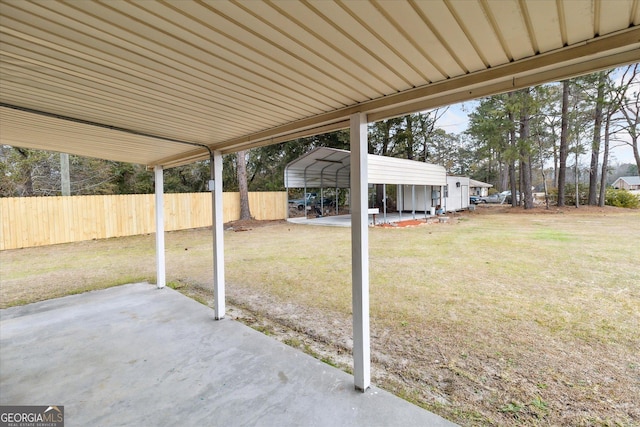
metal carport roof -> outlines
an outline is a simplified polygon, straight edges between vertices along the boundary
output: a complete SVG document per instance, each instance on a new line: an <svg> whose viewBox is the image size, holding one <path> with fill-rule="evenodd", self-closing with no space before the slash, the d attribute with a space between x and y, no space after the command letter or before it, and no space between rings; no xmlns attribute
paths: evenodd
<svg viewBox="0 0 640 427"><path fill-rule="evenodd" d="M206 148L226 153L347 127L350 114L365 113L369 122L437 106L559 79L640 60L640 0L564 0L296 1L83 1L71 2L0 0L0 143L166 167L209 157Z"/></svg>
<svg viewBox="0 0 640 427"><path fill-rule="evenodd" d="M158 288L165 286L162 193L162 169L212 157L214 292L215 319L225 317L221 154L349 127L351 146L353 359L355 388L365 391L370 382L368 235L367 206L367 123L390 117L640 61L640 0L497 0L245 1L46 1L0 0L0 143L143 164L154 167L156 182L156 255Z"/></svg>
<svg viewBox="0 0 640 427"><path fill-rule="evenodd" d="M493 185L488 183L483 182L472 179L469 180L469 185L472 187L478 187L489 188L493 187Z"/></svg>
<svg viewBox="0 0 640 427"><path fill-rule="evenodd" d="M286 188L350 188L350 169L351 157L349 151L325 147L318 147L288 164L285 169L284 182ZM441 186L446 185L446 171L444 167L437 165L416 161L368 154L368 184L389 184L428 185Z"/></svg>

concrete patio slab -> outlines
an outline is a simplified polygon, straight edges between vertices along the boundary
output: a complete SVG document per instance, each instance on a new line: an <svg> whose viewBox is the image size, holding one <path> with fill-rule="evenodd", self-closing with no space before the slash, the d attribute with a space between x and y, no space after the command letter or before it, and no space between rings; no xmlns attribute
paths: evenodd
<svg viewBox="0 0 640 427"><path fill-rule="evenodd" d="M352 376L268 337L238 322L228 319L214 321L211 309L168 288L160 290L149 284L133 284L0 310L0 405L64 405L66 426L366 426L451 426L455 425L374 386L363 394L354 390Z"/></svg>
<svg viewBox="0 0 640 427"><path fill-rule="evenodd" d="M338 215L319 217L309 215L307 218L301 217L288 218L287 221L298 224L341 227L351 227L351 217L350 213L345 215ZM382 214L376 215L376 224L395 223L412 219L424 219L425 215L421 212L414 215L406 212L401 215L396 212L392 213L388 213L386 217ZM373 226L373 216L369 214L369 225Z"/></svg>

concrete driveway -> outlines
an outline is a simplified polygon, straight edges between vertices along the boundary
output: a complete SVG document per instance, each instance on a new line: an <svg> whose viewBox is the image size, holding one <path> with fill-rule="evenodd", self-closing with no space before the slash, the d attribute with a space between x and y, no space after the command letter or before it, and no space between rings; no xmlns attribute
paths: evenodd
<svg viewBox="0 0 640 427"><path fill-rule="evenodd" d="M362 394L354 390L352 376L232 320L214 321L211 309L168 288L160 290L149 284L132 284L8 309L0 310L0 405L64 405L66 426L401 426L450 426L454 424L375 387Z"/></svg>

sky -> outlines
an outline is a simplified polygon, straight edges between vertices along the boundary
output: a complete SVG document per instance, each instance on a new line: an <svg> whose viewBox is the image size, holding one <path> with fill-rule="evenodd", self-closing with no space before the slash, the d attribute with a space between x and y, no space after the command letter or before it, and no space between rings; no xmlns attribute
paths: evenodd
<svg viewBox="0 0 640 427"><path fill-rule="evenodd" d="M477 104L477 101L470 101L468 102L451 105L445 114L438 120L437 127L442 129L449 133L462 133L467 129L469 121L468 116L468 112L472 111ZM616 144L612 143L610 149L609 164L621 164L628 163L635 164L632 147L630 145L619 143ZM587 164L590 160L590 152L589 155L583 154L580 159L580 163Z"/></svg>

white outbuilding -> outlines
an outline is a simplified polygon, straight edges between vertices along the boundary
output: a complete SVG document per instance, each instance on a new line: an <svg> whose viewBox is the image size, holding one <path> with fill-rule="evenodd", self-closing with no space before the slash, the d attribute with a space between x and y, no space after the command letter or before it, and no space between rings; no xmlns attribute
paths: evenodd
<svg viewBox="0 0 640 427"><path fill-rule="evenodd" d="M444 204L442 207L445 212L453 212L467 209L469 208L470 182L470 178L458 176L447 176L447 186L445 187Z"/></svg>
<svg viewBox="0 0 640 427"><path fill-rule="evenodd" d="M427 206L434 208L436 213L454 212L464 210L469 208L470 182L470 178L457 176L446 176L446 185L439 187L431 187L429 193L418 192L416 195L413 188L409 186L401 186L401 188L398 205L402 211L423 211L425 204L425 194L431 199L427 199Z"/></svg>
<svg viewBox="0 0 640 427"><path fill-rule="evenodd" d="M374 185L382 185L384 194L383 199L383 206L375 206L371 201L369 208L378 208L381 214L386 215L387 205L386 189L388 185L398 185L396 206L399 210L429 212L435 212L436 207L443 204L441 197L443 188L447 183L445 168L438 165L404 159L368 154L367 181L370 187ZM326 189L334 189L336 195L340 189L348 189L350 185L350 165L351 159L349 151L325 147L318 147L288 164L285 169L284 176L285 188L304 188L304 195L311 189L320 189L321 193ZM324 199L321 194L320 200Z"/></svg>
<svg viewBox="0 0 640 427"><path fill-rule="evenodd" d="M470 194L482 197L488 196L489 187L490 189L494 185L487 183L483 182L472 179L469 180L470 190Z"/></svg>

